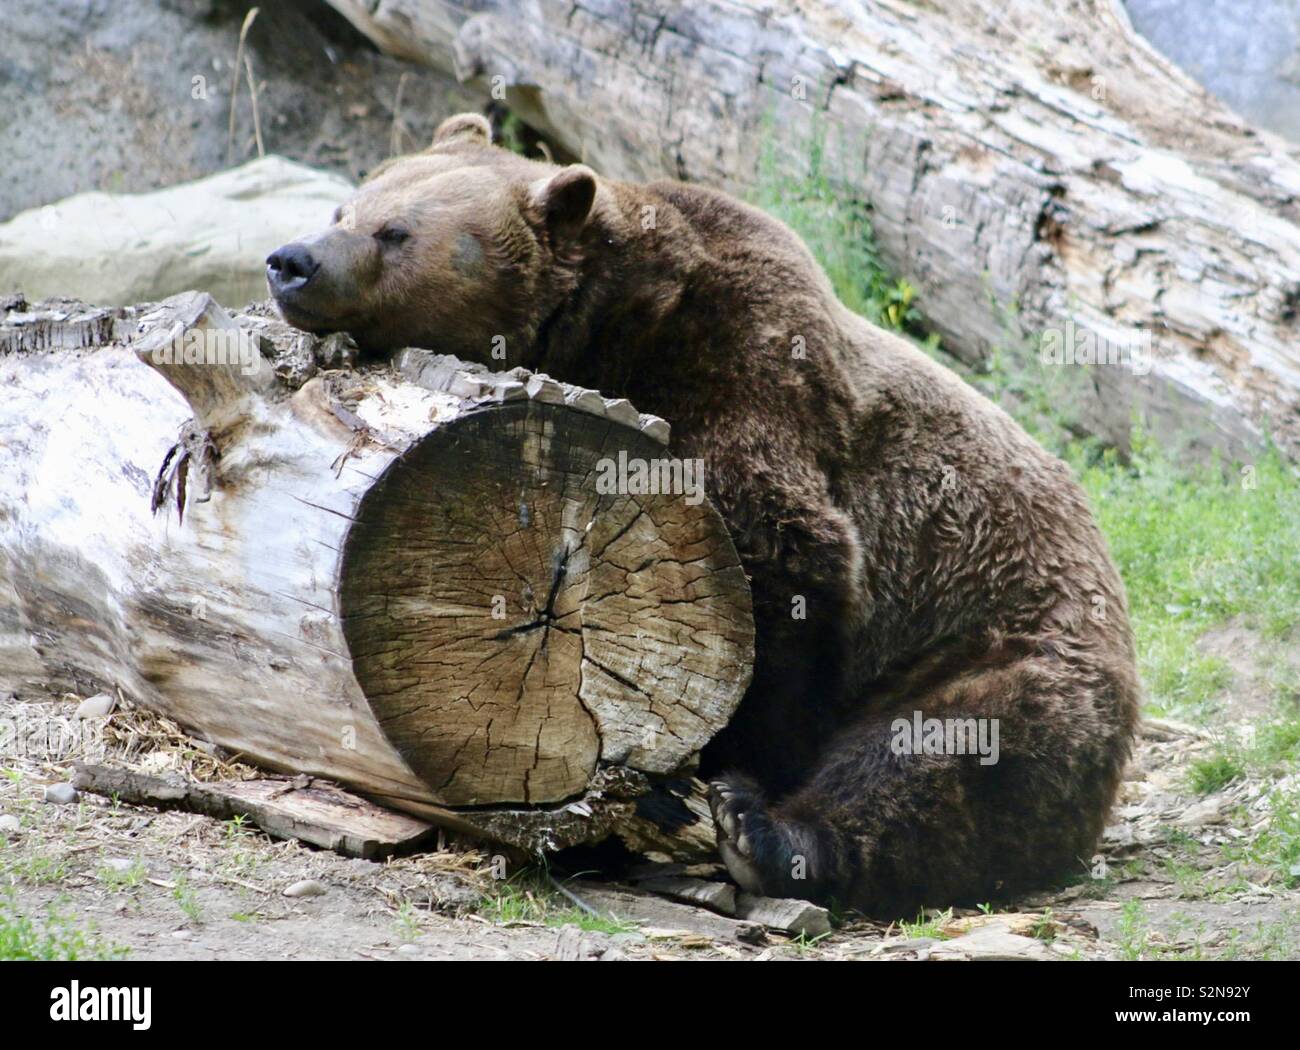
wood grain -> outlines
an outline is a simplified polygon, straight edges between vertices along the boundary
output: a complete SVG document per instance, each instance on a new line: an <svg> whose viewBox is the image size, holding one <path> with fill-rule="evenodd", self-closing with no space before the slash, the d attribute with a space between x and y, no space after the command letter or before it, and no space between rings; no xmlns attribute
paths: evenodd
<svg viewBox="0 0 1300 1050"><path fill-rule="evenodd" d="M638 801L688 777L701 747L726 723L748 684L754 647L748 583L717 511L680 493L637 495L595 491L596 464L621 452L646 459L669 456L667 424L622 402L517 369L504 374L410 349L392 367L323 371L295 367L288 383L271 364L305 337L263 313L233 317L205 295L188 293L152 307L105 311L61 301L8 312L0 332L0 687L24 698L117 691L267 769L319 777L427 820L536 853L629 832L669 856L695 857L712 832L705 811L657 830ZM223 344L236 333L260 348L251 359L198 363L168 356L179 335Z"/></svg>

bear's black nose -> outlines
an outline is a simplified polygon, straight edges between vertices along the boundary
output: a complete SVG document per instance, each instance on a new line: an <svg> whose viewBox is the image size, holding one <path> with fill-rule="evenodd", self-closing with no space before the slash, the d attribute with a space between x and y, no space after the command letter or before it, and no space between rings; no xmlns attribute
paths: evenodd
<svg viewBox="0 0 1300 1050"><path fill-rule="evenodd" d="M297 290L306 284L319 268L319 263L313 256L307 247L298 243L291 243L276 250L267 257L267 267L268 281L274 294Z"/></svg>

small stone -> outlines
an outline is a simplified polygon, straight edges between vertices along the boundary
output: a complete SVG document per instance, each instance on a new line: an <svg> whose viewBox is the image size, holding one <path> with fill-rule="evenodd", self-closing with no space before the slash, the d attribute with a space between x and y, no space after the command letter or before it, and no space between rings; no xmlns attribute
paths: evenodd
<svg viewBox="0 0 1300 1050"><path fill-rule="evenodd" d="M80 796L78 791L69 783L47 785L44 794L44 801L48 803L64 805L77 802Z"/></svg>
<svg viewBox="0 0 1300 1050"><path fill-rule="evenodd" d="M4 814L0 816L0 836L11 838L20 834L20 824L18 818L10 814Z"/></svg>
<svg viewBox="0 0 1300 1050"><path fill-rule="evenodd" d="M117 700L108 693L100 693L86 699L81 702L74 713L74 718L81 719L106 718L114 709Z"/></svg>
<svg viewBox="0 0 1300 1050"><path fill-rule="evenodd" d="M421 950L420 946L413 943L404 943L397 948L398 953L406 955L415 955L419 954Z"/></svg>
<svg viewBox="0 0 1300 1050"><path fill-rule="evenodd" d="M945 960L975 959L998 960L1029 959L1040 960L1057 958L1042 942L1034 938L1011 933L1003 924L990 924L963 936L935 944L929 950L929 958L933 960Z"/></svg>
<svg viewBox="0 0 1300 1050"><path fill-rule="evenodd" d="M134 862L126 858L109 858L104 861L104 867L114 872L121 873L126 873L132 869Z"/></svg>
<svg viewBox="0 0 1300 1050"><path fill-rule="evenodd" d="M1195 828L1224 822L1225 817L1223 811L1224 802L1221 798L1210 797L1190 806L1176 819L1175 824L1181 827L1190 828Z"/></svg>
<svg viewBox="0 0 1300 1050"><path fill-rule="evenodd" d="M191 931L183 929L179 929L172 932L171 936L176 939L181 940L186 940L191 939L193 935Z"/></svg>
<svg viewBox="0 0 1300 1050"><path fill-rule="evenodd" d="M316 897L324 895L327 891L326 887L317 880L308 879L296 882L285 889L282 894L287 897L296 898Z"/></svg>

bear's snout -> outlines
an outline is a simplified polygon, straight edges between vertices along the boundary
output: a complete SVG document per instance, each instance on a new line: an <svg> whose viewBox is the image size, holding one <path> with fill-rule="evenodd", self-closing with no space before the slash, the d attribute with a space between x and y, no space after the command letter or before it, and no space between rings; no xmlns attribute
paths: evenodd
<svg viewBox="0 0 1300 1050"><path fill-rule="evenodd" d="M321 265L306 245L299 243L291 243L276 250L266 258L268 282L272 292L277 297L284 293L297 291L307 284Z"/></svg>

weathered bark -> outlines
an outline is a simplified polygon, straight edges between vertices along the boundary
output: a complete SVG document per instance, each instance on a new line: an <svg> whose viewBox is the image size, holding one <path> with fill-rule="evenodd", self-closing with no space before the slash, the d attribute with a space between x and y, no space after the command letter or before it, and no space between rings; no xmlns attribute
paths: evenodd
<svg viewBox="0 0 1300 1050"><path fill-rule="evenodd" d="M683 177L744 193L756 184L762 149L771 148L777 170L797 178L807 172L811 143L824 134L828 174L871 206L884 259L918 288L920 305L947 348L974 364L1000 344L1029 364L1044 329L1075 325L1112 338L1143 330L1153 338L1155 363L1145 376L1125 367L1074 368L1057 406L1085 428L1123 446L1136 411L1158 437L1204 452L1211 447L1246 456L1270 433L1284 448L1300 452L1300 161L1281 139L1248 126L1136 37L1118 0L926 0L736 2L731 0L613 2L400 0L329 0L382 48L455 74L486 93L500 85L511 108L574 155L616 178Z"/></svg>
<svg viewBox="0 0 1300 1050"><path fill-rule="evenodd" d="M648 836L635 801L665 779L699 811L700 787L687 777L700 748L726 723L748 684L753 636L747 583L724 525L712 507L686 493L601 492L596 483L602 460L667 458L667 425L621 402L518 370L503 375L410 349L389 368L318 373L295 390L255 346L278 352L311 339L266 316L230 317L208 297L190 292L150 310L35 310L0 327L0 688L30 695L115 689L269 768L319 776L428 819L532 849L562 846L625 830L639 840ZM173 356L177 347L210 348L206 363ZM693 857L707 828L678 836ZM671 830L655 852L674 856Z"/></svg>
<svg viewBox="0 0 1300 1050"><path fill-rule="evenodd" d="M220 821L249 816L263 832L273 837L303 841L353 857L377 860L414 848L434 833L432 825L416 818L382 808L344 792L332 785L305 776L282 780L263 779L205 784L190 782L179 776L157 777L107 765L90 763L78 765L72 782L77 789L133 804L203 813Z"/></svg>

